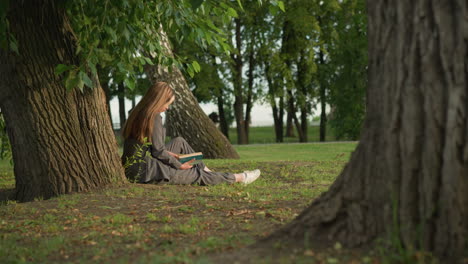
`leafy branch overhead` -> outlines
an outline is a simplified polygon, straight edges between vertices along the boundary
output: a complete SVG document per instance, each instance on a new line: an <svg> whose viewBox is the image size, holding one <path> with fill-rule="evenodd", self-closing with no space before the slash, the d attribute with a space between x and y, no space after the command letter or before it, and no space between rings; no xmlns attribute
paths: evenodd
<svg viewBox="0 0 468 264"><path fill-rule="evenodd" d="M237 16L237 12L233 9L233 4L229 1L205 1L195 0L149 1L125 1L69 0L66 5L73 29L77 37L77 47L76 52L80 59L81 65L58 65L55 71L59 74L65 73L65 83L68 90L76 87L82 90L84 86L93 87L93 83L90 77L97 74L96 65L111 68L113 77L116 82L124 82L129 89L134 89L138 74L143 73L145 65L175 65L180 68L186 68L190 76L200 71L200 66L197 62L181 57L166 56L159 32L161 27L175 37L180 44L185 40L191 40L204 49L210 46L221 52L230 52L230 47L227 43L227 36L225 32L212 23L212 17L224 17L228 19ZM272 4L284 9L284 4L280 1L272 1Z"/></svg>

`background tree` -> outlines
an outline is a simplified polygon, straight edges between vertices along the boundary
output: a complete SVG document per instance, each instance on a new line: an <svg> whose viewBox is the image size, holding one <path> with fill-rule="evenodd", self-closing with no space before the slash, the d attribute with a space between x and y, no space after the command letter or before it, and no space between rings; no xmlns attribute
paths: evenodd
<svg viewBox="0 0 468 264"><path fill-rule="evenodd" d="M170 42L175 44L173 49L175 56L184 57L198 62L201 68L200 72L192 77L187 70L182 71L192 92L199 102L204 103L212 102L217 105L220 127L221 132L229 139L229 129L230 125L234 120L231 98L233 92L229 85L230 81L227 76L229 75L225 62L229 56L224 52L219 52L217 49L208 47L206 50L192 41L185 41L181 43L177 42L173 37L169 36ZM216 22L220 17L214 17L214 24L220 26L224 25L222 21Z"/></svg>
<svg viewBox="0 0 468 264"><path fill-rule="evenodd" d="M334 66L328 75L331 80L329 99L330 107L333 109L330 114L330 124L337 139L346 138L358 140L365 114L365 103L366 97L365 92L367 85L367 42L366 38L367 32L367 19L364 0L345 1L337 15L335 28L337 32L337 38L331 46L329 54L331 63Z"/></svg>
<svg viewBox="0 0 468 264"><path fill-rule="evenodd" d="M192 147L198 151L202 151L205 157L212 158L239 158L238 154L224 135L217 129L215 125L202 110L197 101L191 92L183 75L180 70L174 67L171 68L158 65L153 67L148 67L147 72L149 77L152 82L163 81L167 82L174 88L176 100L167 112L167 116L170 121L166 123L168 128L168 134L174 137L178 136L182 136L190 143ZM161 42L165 47L165 54L169 57L173 56L169 40L161 29L160 34L162 37Z"/></svg>
<svg viewBox="0 0 468 264"><path fill-rule="evenodd" d="M271 238L294 243L303 243L304 239L321 243L339 241L348 246L360 246L380 238L390 238L403 248L430 251L448 263L460 263L467 256L468 236L468 198L466 194L468 190L467 127L468 123L467 102L467 79L468 73L466 61L468 36L466 14L468 10L464 1L448 0L441 5L440 1L421 0L410 2L367 1L369 28L368 33L369 45L368 98L367 105L368 109L360 142L348 164L329 190L318 198L291 223Z"/></svg>

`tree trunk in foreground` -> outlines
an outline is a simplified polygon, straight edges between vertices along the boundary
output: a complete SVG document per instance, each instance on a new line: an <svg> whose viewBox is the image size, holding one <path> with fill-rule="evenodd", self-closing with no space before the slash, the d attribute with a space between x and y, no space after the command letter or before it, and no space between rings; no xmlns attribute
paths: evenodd
<svg viewBox="0 0 468 264"><path fill-rule="evenodd" d="M173 67L171 71L167 67L149 66L146 70L152 82L163 81L167 82L174 90L176 98L174 102L166 113L167 119L166 124L170 135L174 137L179 136L185 138L195 151L203 152L205 158L225 158L238 159L239 156L233 147L224 135L219 131L215 125L203 111L190 90L186 81L179 69ZM170 44L165 33L161 31L162 44L165 48L167 52L167 56L172 56Z"/></svg>
<svg viewBox="0 0 468 264"><path fill-rule="evenodd" d="M72 64L77 62L74 56L75 40L64 10L58 8L54 1L11 1L10 9L7 15L11 31L18 41L19 55L0 49L0 91L0 107L4 114L12 147L16 185L16 198L22 201L28 201L37 197L46 198L66 193L85 191L105 186L112 183L125 181L115 139L106 109L105 95L100 87L92 90L85 88L83 93L76 89L67 92L60 77L56 76L53 69L59 64Z"/></svg>
<svg viewBox="0 0 468 264"><path fill-rule="evenodd" d="M368 109L361 141L344 170L329 190L316 200L291 223L273 236L281 239L292 237L304 242L304 233L312 240L339 241L349 246L358 246L391 235L399 239L405 247L432 251L447 263L459 263L467 255L468 241L468 114L467 57L468 35L467 6L465 1L381 1L368 1L369 23L369 68Z"/></svg>

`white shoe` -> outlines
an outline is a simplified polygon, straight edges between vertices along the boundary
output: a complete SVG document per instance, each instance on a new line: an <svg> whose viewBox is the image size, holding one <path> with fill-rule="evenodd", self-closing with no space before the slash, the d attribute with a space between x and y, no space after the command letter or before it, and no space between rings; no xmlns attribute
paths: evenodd
<svg viewBox="0 0 468 264"><path fill-rule="evenodd" d="M262 172L258 169L251 171L244 171L245 178L244 179L243 184L247 185L253 182L257 179L258 179L261 173Z"/></svg>

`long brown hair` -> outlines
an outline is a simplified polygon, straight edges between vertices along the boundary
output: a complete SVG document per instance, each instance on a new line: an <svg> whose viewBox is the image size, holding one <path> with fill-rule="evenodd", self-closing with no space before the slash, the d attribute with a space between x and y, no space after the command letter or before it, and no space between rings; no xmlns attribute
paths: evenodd
<svg viewBox="0 0 468 264"><path fill-rule="evenodd" d="M157 82L151 86L138 104L134 108L131 112L127 120L123 129L123 137L126 139L130 137L135 139L142 143L143 143L145 136L151 143L154 121L154 119L159 109L169 102L174 95L173 91L167 83L163 82Z"/></svg>

